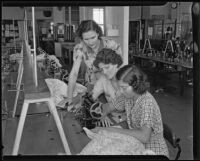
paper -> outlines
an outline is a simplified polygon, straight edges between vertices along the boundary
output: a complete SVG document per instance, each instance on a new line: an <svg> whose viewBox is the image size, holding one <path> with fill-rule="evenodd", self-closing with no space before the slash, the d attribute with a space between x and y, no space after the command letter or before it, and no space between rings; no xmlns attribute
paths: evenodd
<svg viewBox="0 0 200 161"><path fill-rule="evenodd" d="M58 107L63 108L65 107L65 105L68 101L68 99L64 99L60 101L57 105Z"/></svg>

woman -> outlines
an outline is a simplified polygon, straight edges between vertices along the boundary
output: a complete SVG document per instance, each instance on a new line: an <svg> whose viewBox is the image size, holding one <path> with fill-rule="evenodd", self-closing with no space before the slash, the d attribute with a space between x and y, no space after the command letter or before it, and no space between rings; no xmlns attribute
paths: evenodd
<svg viewBox="0 0 200 161"><path fill-rule="evenodd" d="M121 116L121 112L124 110L115 110L113 104L112 106L112 101L115 100L116 97L120 95L120 91L117 85L116 78L115 76L119 68L122 66L123 62L121 56L116 53L115 51L110 49L104 48L97 54L96 58L93 63L94 66L101 71L102 71L102 75L101 76L96 82L92 91L92 96L95 101L101 94L104 94L106 98L108 103L104 104L103 105L103 112L105 112L105 114L101 120L102 125L105 126L110 126L112 123L110 119L107 116L108 111L116 111L117 113L112 112L113 115Z"/></svg>
<svg viewBox="0 0 200 161"><path fill-rule="evenodd" d="M169 157L168 150L165 140L163 136L163 125L160 110L158 105L156 101L152 95L147 91L148 86L147 85L147 77L140 69L133 65L126 65L119 69L116 75L116 78L123 94L115 100L114 105L116 109L125 109L127 118L127 121L129 129L122 129L111 127L97 127L91 131L96 132L103 129L114 132L118 132L124 134L135 137L144 144L146 149L149 149L159 155L164 155Z"/></svg>
<svg viewBox="0 0 200 161"><path fill-rule="evenodd" d="M85 79L86 84L94 84L98 78L99 73L97 71L93 66L93 62L98 52L99 51L103 48L109 48L116 51L116 53L120 54L121 56L121 48L119 44L112 40L107 38L103 38L102 35L102 30L101 28L95 21L91 20L85 20L83 21L82 21L77 30L77 36L80 38L81 42L77 44L74 48L73 57L73 61L74 61L72 69L69 76L68 93L68 98L69 104L72 103L72 96L75 86L75 85L81 64L85 64L86 68ZM70 105L68 109L69 111L70 109Z"/></svg>

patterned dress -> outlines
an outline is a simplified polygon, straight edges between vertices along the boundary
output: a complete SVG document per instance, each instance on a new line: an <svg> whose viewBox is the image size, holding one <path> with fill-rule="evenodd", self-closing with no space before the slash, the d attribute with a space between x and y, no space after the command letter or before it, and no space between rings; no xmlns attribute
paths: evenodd
<svg viewBox="0 0 200 161"><path fill-rule="evenodd" d="M108 102L113 102L111 101L115 100L116 97L121 95L121 93L117 85L113 84L112 85L111 79L110 81L107 77L106 79L106 76L102 75L96 82L93 89L93 95L96 99L97 97L95 96L99 96L102 93L104 93L106 98Z"/></svg>
<svg viewBox="0 0 200 161"><path fill-rule="evenodd" d="M97 54L100 50L104 48L108 48L113 50L116 51L117 54L122 55L122 53L120 45L113 40L108 38L102 37L100 40L100 44L99 48L97 52L95 52L82 41L74 47L73 58L74 61L76 61L77 57L77 50L82 50L84 52L83 61L86 66L85 81L90 84L94 84L98 79L99 78L98 75L99 75L98 70L94 67L93 62L95 59Z"/></svg>
<svg viewBox="0 0 200 161"><path fill-rule="evenodd" d="M149 149L155 152L156 154L161 155L169 156L167 145L163 136L163 125L160 110L158 105L156 101L152 95L148 92L142 94L135 102L131 99L127 99L122 95L115 100L114 105L116 109L121 110L125 109L127 117L127 122L130 130L131 129L135 129L140 128L144 126L151 128L152 128L152 131L149 142L148 142L144 144L146 149Z"/></svg>

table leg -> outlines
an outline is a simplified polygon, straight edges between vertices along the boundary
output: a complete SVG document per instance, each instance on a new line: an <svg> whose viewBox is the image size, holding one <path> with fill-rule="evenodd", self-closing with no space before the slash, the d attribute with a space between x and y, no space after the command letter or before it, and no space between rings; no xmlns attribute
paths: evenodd
<svg viewBox="0 0 200 161"><path fill-rule="evenodd" d="M64 131L59 117L57 111L56 107L53 101L52 100L51 98L48 102L49 104L50 112L51 112L53 116L57 127L62 141L64 148L64 149L66 153L66 154L71 155L71 151L70 151L68 143L66 139Z"/></svg>

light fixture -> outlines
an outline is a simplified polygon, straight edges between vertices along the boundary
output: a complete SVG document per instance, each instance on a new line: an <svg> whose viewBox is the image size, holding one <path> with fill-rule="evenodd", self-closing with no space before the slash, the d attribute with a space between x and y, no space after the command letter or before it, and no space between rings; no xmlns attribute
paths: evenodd
<svg viewBox="0 0 200 161"><path fill-rule="evenodd" d="M174 9L176 9L178 5L177 2L172 2L171 4L171 8Z"/></svg>

